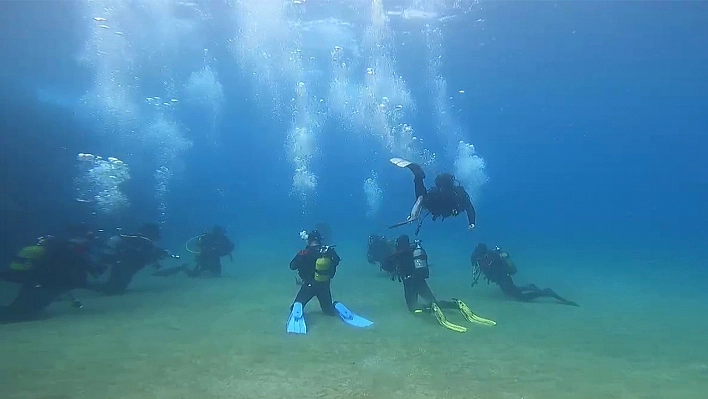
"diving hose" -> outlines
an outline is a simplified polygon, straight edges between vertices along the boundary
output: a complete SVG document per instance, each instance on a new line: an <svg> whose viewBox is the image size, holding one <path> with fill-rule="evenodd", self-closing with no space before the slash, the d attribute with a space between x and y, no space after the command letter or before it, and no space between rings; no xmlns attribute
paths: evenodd
<svg viewBox="0 0 708 399"><path fill-rule="evenodd" d="M189 248L189 244L196 239L203 237L206 234L201 234L196 236L195 236L186 241L185 245L185 249L189 252L195 254L199 254L202 252L200 251L196 251L192 250Z"/></svg>

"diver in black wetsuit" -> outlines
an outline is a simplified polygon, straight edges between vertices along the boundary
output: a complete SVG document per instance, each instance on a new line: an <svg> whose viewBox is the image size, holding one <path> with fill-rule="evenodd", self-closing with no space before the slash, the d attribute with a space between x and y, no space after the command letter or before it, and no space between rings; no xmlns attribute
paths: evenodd
<svg viewBox="0 0 708 399"><path fill-rule="evenodd" d="M153 264L155 268L161 268L159 261L169 256L175 258L179 256L171 255L165 250L156 246L156 241L160 240L160 230L157 224L148 223L144 225L136 235L119 234L110 238L101 257L102 263L110 265L110 273L106 283L94 288L108 295L123 294L132 280L135 274L149 264Z"/></svg>
<svg viewBox="0 0 708 399"><path fill-rule="evenodd" d="M151 275L166 277L182 272L191 277L198 277L205 273L215 277L221 276L222 269L221 258L228 255L233 261L232 252L235 247L234 243L227 237L225 228L215 224L212 230L204 233L189 240L197 239L197 245L198 251L191 251L196 253L195 260L196 264L193 270L189 268L188 264L184 264L176 267L163 269L156 271Z"/></svg>
<svg viewBox="0 0 708 399"><path fill-rule="evenodd" d="M462 300L454 298L450 301L443 301L436 299L426 281L429 276L428 256L418 239L412 244L408 235L400 235L395 242L396 250L388 259L395 271L395 276L403 283L405 300L409 311L416 314L421 313L432 313L443 327L458 332L465 332L466 328L449 322L441 309L445 308L458 309L468 322L490 325L496 325L494 321L482 318L475 314ZM419 305L418 298L423 299L423 307Z"/></svg>
<svg viewBox="0 0 708 399"><path fill-rule="evenodd" d="M442 307L452 307L449 302L438 302L425 280L429 277L429 267L427 261L427 255L418 241L412 244L408 235L401 235L395 241L395 252L389 256L387 262L393 268L396 278L403 283L405 300L409 311L414 312L421 310L418 300L419 296L424 301L423 308L429 308L432 304L437 302Z"/></svg>
<svg viewBox="0 0 708 399"><path fill-rule="evenodd" d="M435 186L427 190L424 183L425 173L420 165L398 158L392 158L391 162L398 166L407 168L414 173L414 184L416 201L407 220L390 227L397 227L418 220L423 209L427 210L434 219L458 216L462 212L467 212L468 230L474 229L476 221L476 212L469 195L464 188L458 183L453 175L449 173L442 173L435 177ZM420 218L418 231L422 222Z"/></svg>
<svg viewBox="0 0 708 399"><path fill-rule="evenodd" d="M212 231L204 233L200 238L198 242L198 247L200 252L196 255L196 268L187 274L191 277L195 277L205 272L211 273L214 276L220 276L222 270L221 257L229 255L230 256L235 247L234 243L226 236L226 230L222 227L217 225L212 228Z"/></svg>
<svg viewBox="0 0 708 399"><path fill-rule="evenodd" d="M18 253L8 269L0 271L0 279L7 281L22 284L19 294L8 306L0 307L0 322L16 322L37 319L49 305L61 296L70 295L74 307L81 308L82 304L70 294L72 290L86 287L89 274L96 276L99 272L92 264L85 251L85 247L72 240L50 236L41 238L37 245L25 247Z"/></svg>
<svg viewBox="0 0 708 399"><path fill-rule="evenodd" d="M391 266L390 257L393 253L395 249L395 245L393 241L386 238L386 237L375 234L371 234L368 238L367 256L367 260L370 264L374 264L378 263L381 271L388 273L389 275L395 272L395 269Z"/></svg>
<svg viewBox="0 0 708 399"><path fill-rule="evenodd" d="M324 313L328 315L337 315L332 299L330 287L331 279L335 277L337 267L341 260L333 246L326 246L322 244L322 236L317 229L303 235L307 241L306 248L298 252L289 265L290 269L298 272L299 277L302 281L301 287L293 303L301 303L303 307L314 297L317 297L321 308Z"/></svg>
<svg viewBox="0 0 708 399"><path fill-rule="evenodd" d="M574 306L579 306L578 304L561 297L550 288L542 289L533 284L525 286L517 286L514 282L511 276L517 272L516 267L508 253L498 248L490 250L485 244L481 243L475 249L472 255L471 259L473 267L473 278L472 287L476 284L480 276L484 275L488 282L496 283L505 294L519 301L526 302L532 301L537 298L546 297L551 297L563 304Z"/></svg>

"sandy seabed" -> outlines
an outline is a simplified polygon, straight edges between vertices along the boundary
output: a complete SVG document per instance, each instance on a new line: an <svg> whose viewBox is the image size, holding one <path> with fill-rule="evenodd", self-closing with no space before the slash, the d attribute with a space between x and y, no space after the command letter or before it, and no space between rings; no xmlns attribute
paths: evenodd
<svg viewBox="0 0 708 399"><path fill-rule="evenodd" d="M333 296L357 313L376 322L370 329L357 329L320 312L316 299L306 307L308 335L295 336L284 333L288 308L298 289L286 266L273 266L284 259L250 259L250 270L258 270L266 262L268 273L249 273L225 261L228 275L219 279L159 278L142 273L123 297L102 297L78 291L86 306L81 310L72 309L66 301L54 304L49 310L53 317L40 321L0 326L0 399L269 398L276 399L330 398L601 399L652 399L705 398L708 391L708 327L706 298L650 286L609 284L605 280L585 281L581 285L556 273L553 279L536 278L538 285L548 285L581 304L581 308L545 303L518 303L504 299L493 287L483 284L470 291L467 275L433 275L429 283L440 299L460 297L479 315L498 321L495 327L468 324L456 311L446 310L449 321L469 327L467 333L456 333L442 328L430 315L414 316L406 312L400 283L388 281L365 262L355 261L343 266L333 284Z"/></svg>

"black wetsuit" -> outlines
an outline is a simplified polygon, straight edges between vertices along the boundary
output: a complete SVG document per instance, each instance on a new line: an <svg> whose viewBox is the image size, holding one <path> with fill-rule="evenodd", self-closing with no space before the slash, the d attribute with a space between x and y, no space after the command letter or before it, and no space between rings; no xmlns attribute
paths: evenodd
<svg viewBox="0 0 708 399"><path fill-rule="evenodd" d="M323 312L328 315L336 315L337 313L334 307L330 287L331 279L335 277L337 265L342 260L331 246L325 255L331 259L331 264L326 281L315 281L315 268L317 259L323 256L321 252L323 247L320 245L313 245L302 250L290 261L290 270L296 270L303 283L294 301L302 303L303 307L314 297L317 297L321 308Z"/></svg>
<svg viewBox="0 0 708 399"><path fill-rule="evenodd" d="M402 280L404 289L404 295L407 307L411 311L419 310L418 297L422 298L424 302L424 307L429 307L437 301L426 281L429 276L429 268L420 268L416 269L414 265L413 248L409 250L398 252L393 255L394 261L398 276Z"/></svg>
<svg viewBox="0 0 708 399"><path fill-rule="evenodd" d="M499 286L503 293L519 301L527 302L542 297L550 297L555 299L562 303L575 306L578 306L575 302L567 300L556 293L550 288L542 289L533 284L522 286L517 286L514 282L505 259L509 255L504 252L496 250L481 250L477 249L472 257L472 263L478 265L481 272L489 282L495 283Z"/></svg>
<svg viewBox="0 0 708 399"><path fill-rule="evenodd" d="M231 254L235 247L233 242L225 235L211 232L206 232L199 240L200 253L196 255L196 267L192 270L187 270L187 275L191 277L196 277L200 275L204 272L208 272L215 276L220 276L222 271L221 257Z"/></svg>
<svg viewBox="0 0 708 399"><path fill-rule="evenodd" d="M428 190L425 186L424 182L425 174L420 166L416 164L412 164L407 167L414 173L414 184L416 201L421 195L423 198L423 207L429 211L434 221L441 216L443 220L448 217L455 216L463 212L467 212L468 224L473 226L476 222L476 212L469 196L464 187L457 185L453 185L449 187L440 187L436 185Z"/></svg>
<svg viewBox="0 0 708 399"><path fill-rule="evenodd" d="M90 261L83 248L73 245L70 241L57 238L47 239L42 245L46 248L45 254L39 259L31 270L3 270L0 274L0 279L21 284L18 296L6 307L0 307L0 322L12 322L30 320L38 318L46 308L60 296L67 294L73 289L86 287L88 275L98 273Z"/></svg>
<svg viewBox="0 0 708 399"><path fill-rule="evenodd" d="M380 267L380 270L390 273L395 272L395 268L390 264L390 257L394 250L394 243L382 236L373 234L369 236L367 252L367 261L372 264L378 263Z"/></svg>
<svg viewBox="0 0 708 399"><path fill-rule="evenodd" d="M125 292L132 279L135 274L149 264L154 264L158 267L160 266L156 263L168 255L167 251L156 246L153 241L141 236L137 236L121 235L122 236L115 236L111 238L113 249L108 253L104 254L104 262L109 263L111 267L107 283L98 289L106 294L111 295L121 294Z"/></svg>
<svg viewBox="0 0 708 399"><path fill-rule="evenodd" d="M430 307L435 303L441 308L458 308L457 302L451 301L442 301L437 299L428 285L426 280L429 276L429 267L423 267L416 268L414 254L415 244L407 244L407 248L399 249L390 256L388 261L395 269L395 273L400 281L403 283L405 300L409 311L414 312L422 311L427 312L431 311ZM423 299L423 305L422 310L418 300L419 297Z"/></svg>

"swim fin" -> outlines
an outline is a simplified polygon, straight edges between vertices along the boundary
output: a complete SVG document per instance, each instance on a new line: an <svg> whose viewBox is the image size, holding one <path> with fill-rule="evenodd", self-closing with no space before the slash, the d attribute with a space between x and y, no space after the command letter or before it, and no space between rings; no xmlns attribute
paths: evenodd
<svg viewBox="0 0 708 399"><path fill-rule="evenodd" d="M391 158L390 161L393 164L399 167L404 168L409 166L412 162L402 158Z"/></svg>
<svg viewBox="0 0 708 399"><path fill-rule="evenodd" d="M345 305L340 302L335 302L334 306L341 319L348 324L357 327L361 328L365 328L373 325L373 322L355 314L348 309Z"/></svg>
<svg viewBox="0 0 708 399"><path fill-rule="evenodd" d="M304 317L304 311L302 303L298 302L295 302L292 307L292 309L287 322L286 330L288 333L299 334L307 334L307 328Z"/></svg>
<svg viewBox="0 0 708 399"><path fill-rule="evenodd" d="M467 332L467 328L452 323L448 321L439 306L435 303L432 303L431 309L439 323L444 327L449 329L453 331L462 333Z"/></svg>
<svg viewBox="0 0 708 399"><path fill-rule="evenodd" d="M479 324L492 326L497 325L495 321L480 317L473 312L471 310L464 302L455 298L451 298L457 305L460 311L466 320L470 322Z"/></svg>

